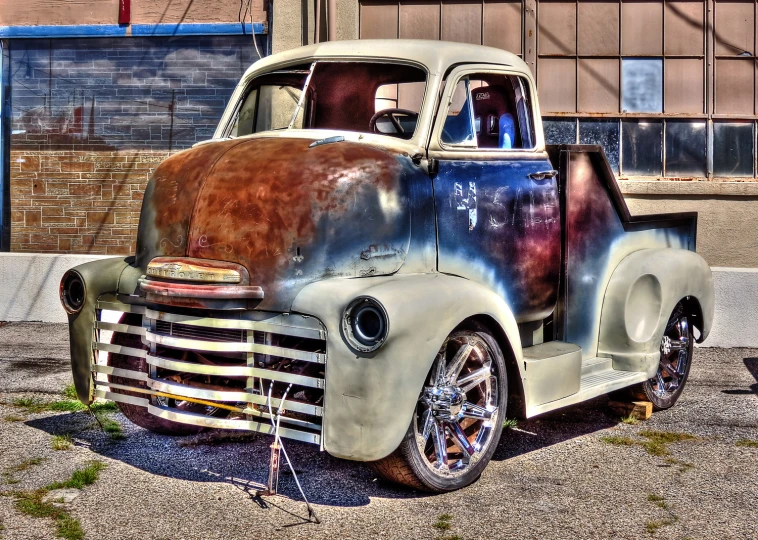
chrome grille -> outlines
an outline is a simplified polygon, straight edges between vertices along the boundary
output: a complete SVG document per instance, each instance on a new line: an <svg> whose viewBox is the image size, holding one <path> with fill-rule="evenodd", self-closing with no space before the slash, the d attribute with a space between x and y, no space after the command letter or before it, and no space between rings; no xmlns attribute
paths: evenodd
<svg viewBox="0 0 758 540"><path fill-rule="evenodd" d="M248 332L244 330L228 329L197 326L193 326L159 320L155 321L156 329L156 333L163 335L170 336L207 341L230 342L246 342Z"/></svg>

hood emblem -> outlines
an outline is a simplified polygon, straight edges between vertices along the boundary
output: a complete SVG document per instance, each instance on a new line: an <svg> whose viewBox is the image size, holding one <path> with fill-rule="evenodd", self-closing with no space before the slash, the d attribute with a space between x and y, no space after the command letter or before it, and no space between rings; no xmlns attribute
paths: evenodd
<svg viewBox="0 0 758 540"><path fill-rule="evenodd" d="M201 264L186 262L171 262L153 261L148 264L147 271L147 275L153 277L178 280L218 283L240 283L241 276L239 271L229 268L221 268L209 266L205 266Z"/></svg>

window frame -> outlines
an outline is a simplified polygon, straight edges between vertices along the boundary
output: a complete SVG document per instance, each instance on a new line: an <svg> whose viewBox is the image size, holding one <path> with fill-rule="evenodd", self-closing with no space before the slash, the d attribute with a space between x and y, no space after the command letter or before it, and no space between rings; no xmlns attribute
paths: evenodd
<svg viewBox="0 0 758 540"><path fill-rule="evenodd" d="M429 156L434 158L451 159L491 159L544 157L545 153L545 146L535 82L529 73L509 66L500 66L489 64L466 64L451 69L443 79L443 86L434 121L428 148ZM519 77L528 93L531 118L531 133L534 144L532 148L514 148L510 149L490 148L482 148L475 146L452 145L442 141L442 131L451 103L452 98L458 83L463 77L470 76L477 74L490 74Z"/></svg>

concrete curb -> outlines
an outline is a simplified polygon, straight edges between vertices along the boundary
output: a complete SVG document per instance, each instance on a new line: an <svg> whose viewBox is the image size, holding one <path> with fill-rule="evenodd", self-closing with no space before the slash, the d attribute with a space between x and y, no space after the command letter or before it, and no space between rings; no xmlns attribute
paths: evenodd
<svg viewBox="0 0 758 540"><path fill-rule="evenodd" d="M85 255L0 253L0 277L3 285L0 289L0 321L38 321L54 323L66 322L67 318L59 302L59 282L66 270L77 265L106 257ZM731 268L713 267L716 301L714 323L710 336L703 345L707 347L758 347L758 268Z"/></svg>

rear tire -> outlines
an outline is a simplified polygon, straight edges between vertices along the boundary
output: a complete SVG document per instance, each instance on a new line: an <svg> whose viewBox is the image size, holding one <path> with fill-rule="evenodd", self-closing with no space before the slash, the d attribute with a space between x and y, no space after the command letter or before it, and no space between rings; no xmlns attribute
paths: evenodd
<svg viewBox="0 0 758 540"><path fill-rule="evenodd" d="M505 362L501 350L494 338L488 332L479 329L455 331L445 341L436 358L420 396L409 427L399 447L390 455L371 464L375 471L390 481L420 490L432 492L450 492L467 486L479 478L494 453L502 432L502 420L505 416L508 386Z"/></svg>
<svg viewBox="0 0 758 540"><path fill-rule="evenodd" d="M203 431L202 427L183 424L163 419L150 413L146 407L117 402L118 406L123 415L133 423L152 432L168 435L179 436L193 435ZM113 353L109 353L107 362L110 367L148 373L148 367L145 359ZM125 333L115 333L112 340L113 344L139 349L146 349L139 336ZM146 382L109 375L108 380L112 383L141 388L147 388ZM141 325L141 316L132 314L125 314L121 319L120 324ZM112 389L111 392L143 398L150 398L147 394L126 391L119 389Z"/></svg>
<svg viewBox="0 0 758 540"><path fill-rule="evenodd" d="M650 401L653 405L654 410L660 411L670 408L674 405L683 391L690 372L694 349L694 335L682 304L678 303L667 323L661 345L661 353L658 370L654 377L629 389L630 395L635 399Z"/></svg>

